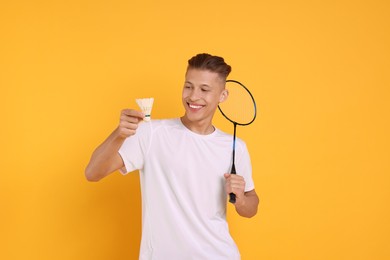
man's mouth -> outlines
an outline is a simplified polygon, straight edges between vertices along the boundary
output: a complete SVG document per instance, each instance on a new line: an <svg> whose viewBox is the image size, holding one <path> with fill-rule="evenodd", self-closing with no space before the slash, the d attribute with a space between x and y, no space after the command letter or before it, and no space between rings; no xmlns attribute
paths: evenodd
<svg viewBox="0 0 390 260"><path fill-rule="evenodd" d="M193 104L188 104L190 108L195 109L199 109L203 107L204 106Z"/></svg>

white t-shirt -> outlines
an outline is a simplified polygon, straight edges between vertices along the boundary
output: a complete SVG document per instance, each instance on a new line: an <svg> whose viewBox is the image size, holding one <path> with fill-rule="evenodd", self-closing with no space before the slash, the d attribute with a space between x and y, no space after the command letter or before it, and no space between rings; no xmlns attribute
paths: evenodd
<svg viewBox="0 0 390 260"><path fill-rule="evenodd" d="M232 162L232 136L217 129L209 135L202 135L192 132L183 125L180 119L168 119L166 120L154 120L140 124L135 135L126 139L119 152L124 162L125 168L120 171L124 174L139 169L142 195L142 235L140 253L140 259L145 260L208 260L236 260L241 258L236 245L230 234L226 220L226 196L224 173L229 173ZM236 172L245 178L246 184L245 191L254 190L254 184L252 179L250 158L245 144L242 140L236 139Z"/></svg>

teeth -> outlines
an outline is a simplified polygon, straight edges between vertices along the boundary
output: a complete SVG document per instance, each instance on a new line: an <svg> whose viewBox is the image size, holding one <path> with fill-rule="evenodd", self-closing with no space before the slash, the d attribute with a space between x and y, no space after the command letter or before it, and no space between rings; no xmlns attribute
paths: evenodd
<svg viewBox="0 0 390 260"><path fill-rule="evenodd" d="M190 103L189 107L194 109L198 109L203 107L199 105L191 105Z"/></svg>

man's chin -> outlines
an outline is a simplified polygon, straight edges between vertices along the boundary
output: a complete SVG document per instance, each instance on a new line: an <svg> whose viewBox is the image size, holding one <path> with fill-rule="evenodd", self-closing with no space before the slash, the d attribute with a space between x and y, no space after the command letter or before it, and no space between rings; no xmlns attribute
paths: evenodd
<svg viewBox="0 0 390 260"><path fill-rule="evenodd" d="M183 118L185 121L194 123L195 122L202 121L203 117L202 119L202 116L198 115L194 115L194 113L192 113L186 112L184 116L183 117Z"/></svg>

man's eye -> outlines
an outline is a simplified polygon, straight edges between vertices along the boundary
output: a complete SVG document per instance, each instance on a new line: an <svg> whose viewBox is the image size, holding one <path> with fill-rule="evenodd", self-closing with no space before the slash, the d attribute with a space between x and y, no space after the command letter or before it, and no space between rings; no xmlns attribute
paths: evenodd
<svg viewBox="0 0 390 260"><path fill-rule="evenodd" d="M201 89L202 92L208 92L210 90L206 89Z"/></svg>

